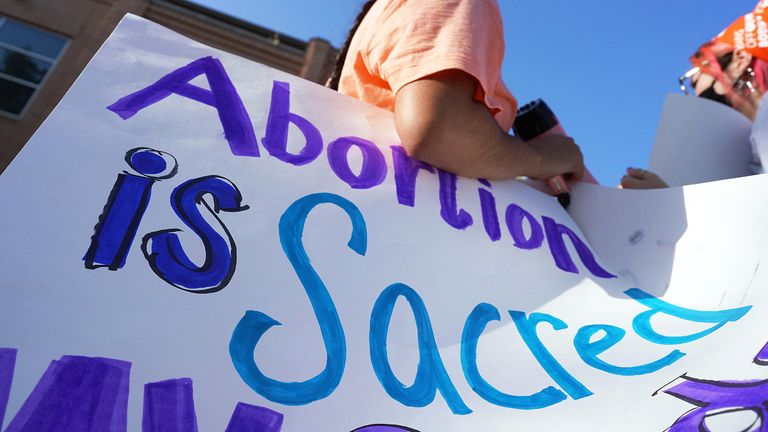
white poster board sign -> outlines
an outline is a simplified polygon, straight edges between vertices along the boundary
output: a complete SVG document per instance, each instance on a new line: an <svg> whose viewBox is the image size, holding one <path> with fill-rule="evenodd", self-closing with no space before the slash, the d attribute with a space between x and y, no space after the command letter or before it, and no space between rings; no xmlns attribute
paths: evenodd
<svg viewBox="0 0 768 432"><path fill-rule="evenodd" d="M130 15L124 19L42 127L0 179L1 241L0 412L8 431L62 430L157 431L425 431L596 430L690 430L704 422L732 428L765 416L767 276L764 267L768 203L752 200L768 187L766 176L653 192L622 191L581 184L574 193L572 214L584 231L552 198L521 184L460 178L408 158L399 146L390 114L300 79L202 45L142 19Z"/></svg>
<svg viewBox="0 0 768 432"><path fill-rule="evenodd" d="M682 186L750 175L749 163L751 155L749 139L752 124L744 115L723 104L706 99L678 94L669 94L666 98L650 159L649 169L658 174L671 186Z"/></svg>

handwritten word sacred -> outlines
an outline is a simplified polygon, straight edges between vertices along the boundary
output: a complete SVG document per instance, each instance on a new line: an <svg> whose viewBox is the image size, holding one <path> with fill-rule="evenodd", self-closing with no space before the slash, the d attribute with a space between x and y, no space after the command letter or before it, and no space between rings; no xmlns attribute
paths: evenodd
<svg viewBox="0 0 768 432"><path fill-rule="evenodd" d="M311 263L301 242L306 220L315 207L330 203L347 213L353 229L347 246L361 256L367 251L367 229L364 216L354 203L336 194L316 193L297 199L279 218L279 235L282 248L304 288L317 319L328 358L324 370L303 382L282 382L266 376L257 365L253 355L261 337L279 322L262 312L248 310L232 332L229 349L233 365L245 383L270 401L288 405L304 405L330 396L338 386L346 368L346 336L331 294ZM409 407L429 406L439 391L454 414L472 413L451 381L437 347L427 308L416 290L402 283L394 283L381 292L371 312L369 340L371 364L380 384L392 398ZM218 213L248 211L237 185L222 176L212 175L186 180L171 192L171 207L180 220L199 237L205 248L205 260L199 266L189 259L174 228L148 233L142 237L142 253L155 274L173 286L191 293L214 293L226 287L236 270L237 244ZM86 269L105 267L115 271L123 267L151 198L153 183L176 176L179 162L166 152L144 147L128 150L124 159L136 174L119 173L84 258ZM478 395L494 405L518 409L539 409L561 402L569 396L577 400L593 393L567 372L538 338L538 324L547 323L557 331L568 327L562 319L543 313L508 312L524 343L559 388L551 385L532 395L512 395L501 392L483 378L477 366L477 342L489 323L502 320L498 308L482 302L469 313L462 333L461 364L465 379ZM155 83L114 103L107 108L126 119L174 94L215 108L233 155L259 158L260 152L253 126L237 91L218 60L206 56L168 74ZM751 307L719 311L696 311L669 304L634 287L624 293L649 309L633 318L633 331L649 342L667 346L695 341L744 316ZM583 265L597 278L616 277L601 267L585 243L571 229L544 215L540 220L517 204L508 204L505 213L506 224L517 249L530 250L542 247L545 239L557 267L565 272L579 273L564 243L568 237ZM290 111L290 89L288 83L274 82L263 146L271 156L297 167L315 161L324 149L320 131L308 120ZM351 135L330 141L326 149L330 168L337 177L356 190L373 188L386 180L387 166L384 156L374 143ZM457 176L409 158L401 147L391 147L398 203L408 206L415 206L415 181L420 171L438 174L441 219L458 230L473 225L473 217L456 202ZM676 349L659 360L636 366L616 366L598 357L622 340L627 331L614 325L598 324L581 327L572 342L584 363L614 375L630 376L654 372L679 360L685 354ZM386 341L392 312L399 297L407 301L415 318L420 357L414 383L408 387L396 377L389 363ZM654 329L650 319L660 312L687 321L714 324L698 333L680 336L665 336ZM484 229L492 242L502 238L497 207L489 182L480 181L485 187L478 188ZM288 153L288 126L298 127L306 141L301 152ZM348 152L355 146L364 157L358 175L348 165ZM210 91L189 83L202 74L208 79ZM204 218L201 207L218 222L223 235ZM213 206L203 199L211 195Z"/></svg>

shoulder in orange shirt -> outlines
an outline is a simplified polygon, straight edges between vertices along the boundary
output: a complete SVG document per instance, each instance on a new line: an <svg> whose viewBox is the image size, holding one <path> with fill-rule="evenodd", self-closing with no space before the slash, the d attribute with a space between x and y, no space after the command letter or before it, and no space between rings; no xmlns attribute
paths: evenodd
<svg viewBox="0 0 768 432"><path fill-rule="evenodd" d="M369 11L352 39L339 82L340 92L393 112L396 93L405 85L441 71L460 70L474 77L479 84L475 99L485 104L504 131L509 130L513 121L518 104L501 79L501 68L504 55L503 25L496 0L378 0Z"/></svg>

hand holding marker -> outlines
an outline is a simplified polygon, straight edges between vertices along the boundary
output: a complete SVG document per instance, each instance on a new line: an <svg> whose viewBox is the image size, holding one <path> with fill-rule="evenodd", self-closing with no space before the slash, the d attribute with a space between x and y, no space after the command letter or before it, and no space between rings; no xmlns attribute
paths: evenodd
<svg viewBox="0 0 768 432"><path fill-rule="evenodd" d="M566 135L556 116L542 99L537 99L524 105L518 109L513 128L515 135L524 141L527 141L542 135L551 134ZM558 175L546 180L549 186L556 196L558 201L566 210L570 203L570 191L563 177Z"/></svg>

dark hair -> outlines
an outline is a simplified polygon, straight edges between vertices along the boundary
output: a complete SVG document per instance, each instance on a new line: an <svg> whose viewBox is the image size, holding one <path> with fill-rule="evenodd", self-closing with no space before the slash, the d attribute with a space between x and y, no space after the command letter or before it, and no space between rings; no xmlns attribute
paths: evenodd
<svg viewBox="0 0 768 432"><path fill-rule="evenodd" d="M732 62L734 53L735 52L731 51L719 57L717 57L717 60L722 70L725 70L728 66Z"/></svg>
<svg viewBox="0 0 768 432"><path fill-rule="evenodd" d="M357 16L354 23L349 32L346 40L338 55L334 69L326 85L331 89L338 90L341 73L348 53L349 47L354 36L361 23L376 0L367 0L363 5L360 12Z"/></svg>

